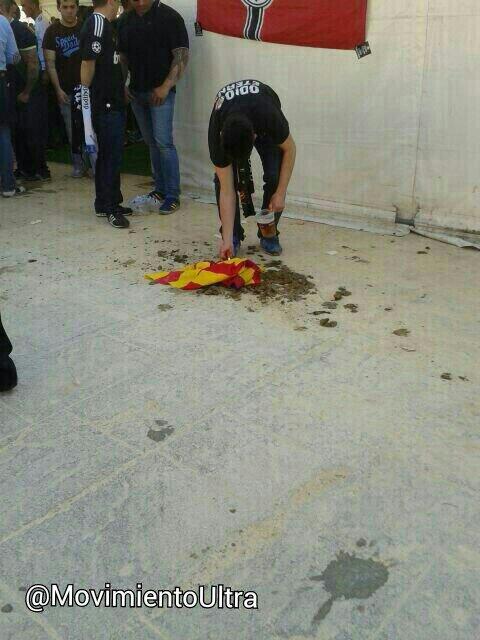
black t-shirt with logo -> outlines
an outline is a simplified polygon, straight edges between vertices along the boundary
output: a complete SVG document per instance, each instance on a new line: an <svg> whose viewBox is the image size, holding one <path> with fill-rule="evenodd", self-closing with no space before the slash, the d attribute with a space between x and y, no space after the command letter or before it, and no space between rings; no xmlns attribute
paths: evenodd
<svg viewBox="0 0 480 640"><path fill-rule="evenodd" d="M81 25L78 23L71 27L64 26L59 21L50 25L46 30L43 41L43 48L55 52L55 65L57 72L61 89L67 94L71 94L74 87L80 83L80 68L81 64L80 45L80 39Z"/></svg>
<svg viewBox="0 0 480 640"><path fill-rule="evenodd" d="M125 109L124 90L124 84L119 57L116 47L116 34L111 24L103 15L94 12L87 19L81 31L80 41L81 55L81 60L96 60L95 73L90 89L92 108L93 113L98 113L112 110L117 111Z"/></svg>
<svg viewBox="0 0 480 640"><path fill-rule="evenodd" d="M130 73L130 89L135 92L145 92L161 85L168 76L173 59L173 50L180 48L189 48L188 34L183 19L179 13L167 5L155 0L148 12L140 17L133 9L122 16L118 23L119 45L119 51L127 56Z"/></svg>
<svg viewBox="0 0 480 640"><path fill-rule="evenodd" d="M218 92L210 119L208 136L210 157L214 165L221 168L231 165L231 161L225 154L221 145L220 134L226 118L233 113L241 113L247 116L252 123L255 134L259 137L266 138L274 144L282 144L289 137L289 124L282 111L280 99L273 89L267 85L258 81L250 79L229 83Z"/></svg>

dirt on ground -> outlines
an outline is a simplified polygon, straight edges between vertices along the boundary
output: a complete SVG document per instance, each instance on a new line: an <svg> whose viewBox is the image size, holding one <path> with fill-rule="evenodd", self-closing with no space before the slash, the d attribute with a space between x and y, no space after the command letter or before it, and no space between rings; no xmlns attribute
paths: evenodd
<svg viewBox="0 0 480 640"><path fill-rule="evenodd" d="M254 286L246 286L240 289L229 288L218 286L207 287L197 292L202 295L221 295L231 299L238 300L244 296L251 296L256 298L260 303L265 304L275 300L281 303L304 300L306 296L315 293L317 289L309 276L293 271L280 260L271 260L265 264L261 276L261 283Z"/></svg>

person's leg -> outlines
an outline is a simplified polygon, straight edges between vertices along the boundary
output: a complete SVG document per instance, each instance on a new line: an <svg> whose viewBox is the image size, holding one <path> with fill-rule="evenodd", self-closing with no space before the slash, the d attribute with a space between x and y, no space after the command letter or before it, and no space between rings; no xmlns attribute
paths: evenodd
<svg viewBox="0 0 480 640"><path fill-rule="evenodd" d="M175 99L175 92L171 91L163 104L159 106L150 106L154 139L158 151L165 182L165 193L166 199L178 200L180 195L180 179L178 155L173 140L173 123Z"/></svg>
<svg viewBox="0 0 480 640"><path fill-rule="evenodd" d="M48 141L49 122L48 121L48 93L46 87L42 86L40 89L38 96L38 114L37 116L39 125L37 125L38 137L38 157L39 175L43 178L50 178L50 171L47 165L46 156Z"/></svg>
<svg viewBox="0 0 480 640"><path fill-rule="evenodd" d="M241 224L240 206L238 197L238 193L236 193L236 205L234 225L234 240L236 239L239 243L244 240L244 230ZM215 173L214 180L215 190L218 212L220 218L220 190L221 192L220 181ZM222 233L222 227L220 226L219 232Z"/></svg>
<svg viewBox="0 0 480 640"><path fill-rule="evenodd" d="M17 374L15 366L10 356L12 349L12 345L3 326L0 315L0 391L6 391L14 388L17 384Z"/></svg>
<svg viewBox="0 0 480 640"><path fill-rule="evenodd" d="M70 144L71 150L72 163L74 171L74 175L81 174L83 171L83 162L81 153L74 153L72 149L72 117L71 98L69 95L69 99L67 103L63 103L59 105L60 111L64 122L69 144Z"/></svg>
<svg viewBox="0 0 480 640"><path fill-rule="evenodd" d="M110 125L111 137L111 161L112 183L112 200L116 206L120 205L123 200L123 196L121 192L121 167L123 158L124 146L124 141L126 118L126 111L116 111L110 113L111 127Z"/></svg>
<svg viewBox="0 0 480 640"><path fill-rule="evenodd" d="M108 199L108 193L105 187L105 176L107 172L108 150L106 141L107 137L105 131L107 127L105 119L105 114L95 114L93 117L93 127L97 138L98 148L98 152L96 160L95 173L95 197L94 206L97 213L102 212L107 213Z"/></svg>
<svg viewBox="0 0 480 640"><path fill-rule="evenodd" d="M149 103L149 97L147 93L140 93L135 95L131 103L132 109L144 141L149 147L150 157L155 187L155 191L164 195L166 190L164 177L162 167L161 157L155 141L153 133L152 116Z"/></svg>
<svg viewBox="0 0 480 640"><path fill-rule="evenodd" d="M269 205L270 201L278 186L281 164L283 155L280 148L267 139L258 138L255 142L255 147L261 158L263 169L263 196L262 209L267 209ZM278 226L282 212L276 212L275 218L277 229L277 236L279 235ZM262 237L259 229L258 231L258 237Z"/></svg>
<svg viewBox="0 0 480 640"><path fill-rule="evenodd" d="M13 169L13 152L12 148L10 127L6 124L0 124L0 174L1 188L2 192L10 192L15 191L16 185Z"/></svg>
<svg viewBox="0 0 480 640"><path fill-rule="evenodd" d="M96 117L95 130L97 136L98 148L97 168L95 177L97 193L95 204L96 211L108 214L115 212L118 206L123 199L120 189L120 175L123 152L125 117L125 112L113 111L101 114Z"/></svg>

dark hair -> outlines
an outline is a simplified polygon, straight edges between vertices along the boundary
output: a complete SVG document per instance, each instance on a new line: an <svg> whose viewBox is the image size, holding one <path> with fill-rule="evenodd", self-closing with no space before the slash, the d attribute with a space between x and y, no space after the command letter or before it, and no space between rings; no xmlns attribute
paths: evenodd
<svg viewBox="0 0 480 640"><path fill-rule="evenodd" d="M59 9L61 4L62 0L56 0L57 4L57 9ZM77 7L79 7L79 0L75 0Z"/></svg>
<svg viewBox="0 0 480 640"><path fill-rule="evenodd" d="M104 6L107 4L107 0L92 0L93 7L95 8L99 8Z"/></svg>
<svg viewBox="0 0 480 640"><path fill-rule="evenodd" d="M246 115L239 113L235 113L227 116L221 132L221 143L224 151L228 158L235 160L241 160L249 157L253 148L254 140L254 132L252 123Z"/></svg>

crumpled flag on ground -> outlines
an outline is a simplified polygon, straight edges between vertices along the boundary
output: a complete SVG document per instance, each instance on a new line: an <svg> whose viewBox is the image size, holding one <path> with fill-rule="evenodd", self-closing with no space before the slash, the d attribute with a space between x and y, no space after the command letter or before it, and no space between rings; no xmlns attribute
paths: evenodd
<svg viewBox="0 0 480 640"><path fill-rule="evenodd" d="M165 271L147 274L144 276L153 283L166 284L178 289L193 290L212 285L217 284L227 287L234 287L238 289L246 285L255 285L261 282L261 268L251 260L239 258L232 258L225 261L212 262L206 261L196 263L175 271Z"/></svg>

